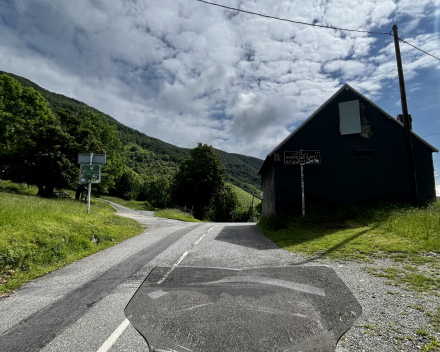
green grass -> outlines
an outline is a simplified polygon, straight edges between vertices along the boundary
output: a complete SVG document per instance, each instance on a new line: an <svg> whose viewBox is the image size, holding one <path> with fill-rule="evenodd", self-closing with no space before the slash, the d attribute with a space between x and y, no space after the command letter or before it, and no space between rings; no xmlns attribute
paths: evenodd
<svg viewBox="0 0 440 352"><path fill-rule="evenodd" d="M142 201L130 200L128 201L117 197L105 195L97 195L97 197L122 205L131 209L138 210L144 210L155 211L153 210L157 209L150 205L148 201Z"/></svg>
<svg viewBox="0 0 440 352"><path fill-rule="evenodd" d="M414 270L403 269L391 267L392 268L362 268L367 272L375 276L387 278L389 282L396 286L400 286L414 291L425 292L429 292L435 294L440 291L440 277L428 271L424 270L419 271L418 269Z"/></svg>
<svg viewBox="0 0 440 352"><path fill-rule="evenodd" d="M47 199L31 196L4 192L0 192L0 294L15 290L24 283L86 256L113 245L127 238L133 237L141 232L143 228L138 222L115 215L111 205L91 199L91 214L86 214L86 203L72 200L59 198ZM2 187L7 187L9 183L2 181Z"/></svg>
<svg viewBox="0 0 440 352"><path fill-rule="evenodd" d="M231 187L233 191L237 196L239 202L238 211L242 212L243 211L248 211L252 203L252 200L253 196L249 193L238 187L230 183L226 184ZM256 205L262 201L258 198L254 198L254 205Z"/></svg>
<svg viewBox="0 0 440 352"><path fill-rule="evenodd" d="M423 255L429 252L440 253L440 202L436 201L419 208L413 208L407 205L384 203L374 206L354 207L323 211L319 209L305 217L272 216L261 219L258 224L266 236L286 250L293 251L309 256L318 257L328 257L338 260L346 260L369 261L379 258L387 257L402 263L399 267L379 268L381 269L367 267L363 269L372 275L385 278L388 285L392 285L415 291L438 295L440 291L440 259Z"/></svg>
<svg viewBox="0 0 440 352"><path fill-rule="evenodd" d="M35 196L38 192L38 188L34 185L33 185L28 188L27 186L21 186L20 184L11 182L11 181L6 180L2 180L0 183L0 191L11 193L15 193L17 194Z"/></svg>
<svg viewBox="0 0 440 352"><path fill-rule="evenodd" d="M155 212L155 216L165 218L172 219L189 222L204 222L194 218L191 214L185 213L178 209L163 209Z"/></svg>
<svg viewBox="0 0 440 352"><path fill-rule="evenodd" d="M432 258L423 258L419 254L425 252L433 252L440 253L440 202L436 201L422 208L413 208L409 206L385 203L372 207L354 207L332 211L317 213L304 217L288 217L274 216L261 219L259 225L267 237L285 249L311 255L329 256L334 258L351 259L366 259L385 256L395 256L404 260L413 255L428 263Z"/></svg>

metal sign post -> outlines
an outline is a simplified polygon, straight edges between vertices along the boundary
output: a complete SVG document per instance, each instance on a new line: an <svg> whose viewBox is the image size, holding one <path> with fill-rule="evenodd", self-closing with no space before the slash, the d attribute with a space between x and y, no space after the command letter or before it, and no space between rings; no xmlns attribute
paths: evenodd
<svg viewBox="0 0 440 352"><path fill-rule="evenodd" d="M304 172L303 165L305 164L301 164L301 179L302 197L302 214L304 217L305 213L305 202L304 185Z"/></svg>
<svg viewBox="0 0 440 352"><path fill-rule="evenodd" d="M101 172L102 168L100 164L106 164L106 154L95 154L91 153L89 154L78 154L78 162L80 165L80 171L79 182L82 184L88 183L87 209L87 213L90 214L91 183L101 183ZM89 161L86 164L86 155Z"/></svg>
<svg viewBox="0 0 440 352"><path fill-rule="evenodd" d="M302 150L298 151L284 151L284 164L292 164L290 165L299 164L301 167L301 178L302 200L302 215L305 216L305 198L304 175L304 165L309 164L321 164L320 151L315 150L313 151L305 151Z"/></svg>
<svg viewBox="0 0 440 352"><path fill-rule="evenodd" d="M91 176L88 180L88 187L87 208L87 212L89 215L90 211L90 205L91 187ZM91 153L90 156L90 165L92 169L92 167L93 153Z"/></svg>

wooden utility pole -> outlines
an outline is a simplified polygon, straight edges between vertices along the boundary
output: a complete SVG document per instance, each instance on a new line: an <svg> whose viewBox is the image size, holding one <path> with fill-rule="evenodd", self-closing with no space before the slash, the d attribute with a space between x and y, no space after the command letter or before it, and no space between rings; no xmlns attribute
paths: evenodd
<svg viewBox="0 0 440 352"><path fill-rule="evenodd" d="M414 156L411 132L411 128L410 123L407 104L405 86L403 72L400 50L398 31L398 27L394 24L393 29L394 39L399 80L401 100L402 109L404 121L405 135L406 142L407 156L409 171L410 180L411 198L412 202L414 206L418 206L418 194L416 176Z"/></svg>

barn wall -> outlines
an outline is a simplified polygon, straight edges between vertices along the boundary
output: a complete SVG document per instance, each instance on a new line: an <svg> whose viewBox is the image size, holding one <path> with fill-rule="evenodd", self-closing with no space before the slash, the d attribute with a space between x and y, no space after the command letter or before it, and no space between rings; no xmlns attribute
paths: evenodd
<svg viewBox="0 0 440 352"><path fill-rule="evenodd" d="M263 192L262 211L262 215L266 216L274 212L275 212L275 191L274 172L274 168L272 163L262 174L262 188Z"/></svg>
<svg viewBox="0 0 440 352"><path fill-rule="evenodd" d="M304 165L306 205L310 200L325 200L332 203L351 204L383 199L410 201L410 193L404 129L366 101L353 92L345 90L331 102L277 151L281 157L281 162L275 163L277 178L275 187L276 193L277 209L283 212L293 208L298 209L301 205L300 165L283 165L284 152L296 150L320 150L322 163L318 165ZM340 135L339 130L339 108L338 103L358 99L364 105L366 118L371 122L374 135L370 138L363 138L358 135ZM420 199L428 200L435 196L435 188L432 163L432 150L414 136L413 141L414 146Z"/></svg>

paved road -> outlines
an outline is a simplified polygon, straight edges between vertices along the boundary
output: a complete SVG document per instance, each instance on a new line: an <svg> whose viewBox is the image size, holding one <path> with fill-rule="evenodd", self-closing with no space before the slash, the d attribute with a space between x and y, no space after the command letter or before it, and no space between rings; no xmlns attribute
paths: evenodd
<svg viewBox="0 0 440 352"><path fill-rule="evenodd" d="M217 224L213 223L186 223L173 220L154 218L152 212L131 210L122 206L116 205L119 214L135 219L149 226L143 233L108 249L74 263L34 281L26 285L9 297L0 300L0 352L49 351L96 351L100 352L111 351L148 351L142 337L125 321L124 308L147 275L156 266L170 266L176 263L180 265L238 268L261 266L277 266L301 262L302 258L281 249L262 235L260 231L254 224L240 223Z"/></svg>

